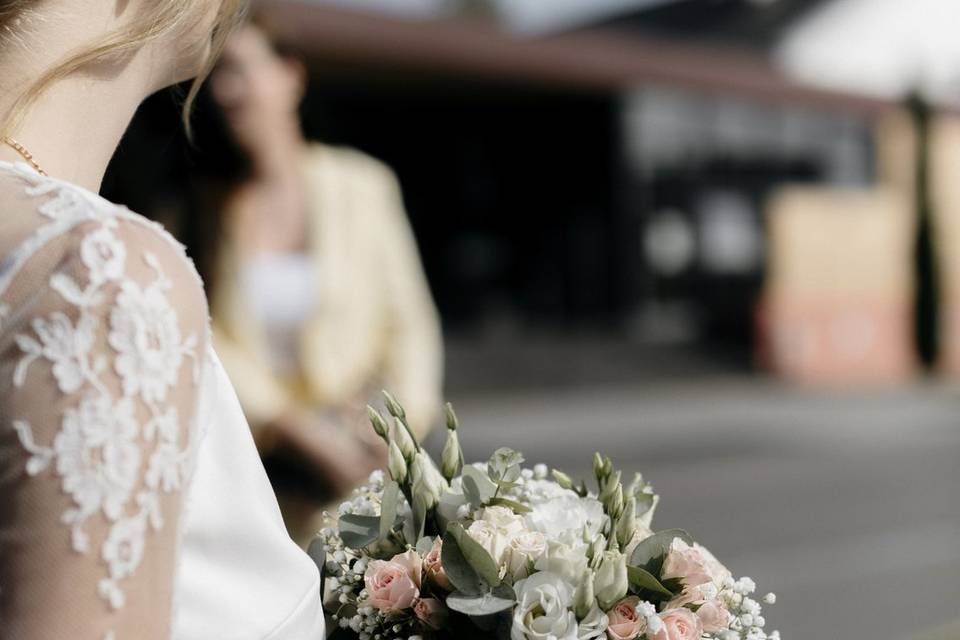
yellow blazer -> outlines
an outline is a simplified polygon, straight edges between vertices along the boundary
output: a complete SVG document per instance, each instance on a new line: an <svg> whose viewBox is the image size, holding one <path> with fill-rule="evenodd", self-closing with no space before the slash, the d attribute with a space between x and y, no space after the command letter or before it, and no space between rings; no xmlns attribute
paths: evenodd
<svg viewBox="0 0 960 640"><path fill-rule="evenodd" d="M319 276L318 307L300 335L300 375L279 377L272 369L262 328L248 307L239 279L240 268L228 218L211 301L214 343L254 430L284 412L343 406L379 385L391 391L406 408L413 428L423 435L441 407L442 343L438 317L421 265L396 178L385 165L356 151L312 144L303 158L302 166L308 190L309 214L308 249L315 259Z"/></svg>

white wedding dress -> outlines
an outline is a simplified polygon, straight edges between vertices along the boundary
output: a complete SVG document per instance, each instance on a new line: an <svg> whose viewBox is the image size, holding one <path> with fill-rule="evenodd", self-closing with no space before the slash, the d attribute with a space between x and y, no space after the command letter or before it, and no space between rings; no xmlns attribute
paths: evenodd
<svg viewBox="0 0 960 640"><path fill-rule="evenodd" d="M78 186L39 175L25 164L0 162L0 487L0 638L20 640L277 640L319 640L324 637L318 570L289 538L233 389L210 345L206 302L200 280L180 245L157 225Z"/></svg>

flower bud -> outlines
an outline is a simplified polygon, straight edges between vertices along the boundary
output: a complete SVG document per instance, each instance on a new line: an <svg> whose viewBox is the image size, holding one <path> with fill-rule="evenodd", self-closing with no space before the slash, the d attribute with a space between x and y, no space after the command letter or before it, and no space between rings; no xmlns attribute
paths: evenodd
<svg viewBox="0 0 960 640"><path fill-rule="evenodd" d="M599 566L600 561L607 545L607 539L602 535L598 535L589 546L587 554L591 561L590 566L595 569Z"/></svg>
<svg viewBox="0 0 960 640"><path fill-rule="evenodd" d="M605 505L607 508L607 512L614 521L618 519L623 510L624 505L623 490L622 485L618 483L614 488L612 494Z"/></svg>
<svg viewBox="0 0 960 640"><path fill-rule="evenodd" d="M603 552L598 569L594 577L594 589L596 597L601 609L608 610L627 594L628 582L625 556L618 551L612 550Z"/></svg>
<svg viewBox="0 0 960 640"><path fill-rule="evenodd" d="M599 484L603 484L602 483L604 476L604 464L603 459L599 452L595 452L593 460L593 471L596 478Z"/></svg>
<svg viewBox="0 0 960 640"><path fill-rule="evenodd" d="M447 439L441 457L441 470L444 477L447 481L451 481L455 477L460 474L464 461L463 453L459 444L457 432L453 429L449 429L447 433Z"/></svg>
<svg viewBox="0 0 960 640"><path fill-rule="evenodd" d="M604 464L603 473L605 477L610 475L613 471L613 465L612 461L608 456L604 460Z"/></svg>
<svg viewBox="0 0 960 640"><path fill-rule="evenodd" d="M369 405L367 405L368 416L372 426L377 435L382 438L385 442L389 442L388 431L388 427L382 415L375 409Z"/></svg>
<svg viewBox="0 0 960 640"><path fill-rule="evenodd" d="M573 489L573 482L571 478L566 474L556 469L552 469L552 474L555 480L561 488L569 490Z"/></svg>
<svg viewBox="0 0 960 640"><path fill-rule="evenodd" d="M415 454L410 470L412 490L415 497L419 497L427 510L433 507L438 503L440 497L447 488L446 482L440 474L429 457L425 452L421 451Z"/></svg>
<svg viewBox="0 0 960 640"><path fill-rule="evenodd" d="M398 417L394 419L392 438L397 444L404 457L408 463L412 463L414 457L417 452L416 446L408 430Z"/></svg>
<svg viewBox="0 0 960 640"><path fill-rule="evenodd" d="M602 503L606 503L612 496L617 487L620 483L621 475L621 471L616 471L607 477L603 483L597 499Z"/></svg>
<svg viewBox="0 0 960 640"><path fill-rule="evenodd" d="M448 402L445 406L445 415L447 428L452 431L458 430L459 425L458 420L453 408L452 404Z"/></svg>
<svg viewBox="0 0 960 640"><path fill-rule="evenodd" d="M574 611L578 619L582 619L586 617L595 603L594 584L594 577L591 569L585 569L577 587L574 598Z"/></svg>
<svg viewBox="0 0 960 640"><path fill-rule="evenodd" d="M399 484L403 484L407 477L407 463L399 447L395 441L390 441L388 453L388 469L393 480Z"/></svg>
<svg viewBox="0 0 960 640"><path fill-rule="evenodd" d="M625 502L623 510L618 519L616 525L616 535L621 547L625 547L632 539L636 528L636 498L630 497Z"/></svg>
<svg viewBox="0 0 960 640"><path fill-rule="evenodd" d="M387 409L391 416L401 419L405 419L405 412L403 408L390 393L383 389L382 393Z"/></svg>

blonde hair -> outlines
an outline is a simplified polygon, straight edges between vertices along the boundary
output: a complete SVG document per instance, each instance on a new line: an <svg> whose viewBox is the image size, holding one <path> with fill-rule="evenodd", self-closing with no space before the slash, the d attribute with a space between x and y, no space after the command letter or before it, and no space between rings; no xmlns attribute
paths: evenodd
<svg viewBox="0 0 960 640"><path fill-rule="evenodd" d="M83 51L72 55L42 75L19 96L0 123L0 135L6 135L18 126L30 108L53 84L88 65L113 56L121 56L135 51L146 44L189 26L195 17L192 7L198 0L166 0L158 2L132 24L106 36ZM190 130L190 112L201 85L212 69L217 57L234 27L242 20L248 0L221 0L212 36L211 53L203 71L194 80L184 101L182 116L184 125L189 136ZM10 25L41 0L0 0L0 32L14 33Z"/></svg>

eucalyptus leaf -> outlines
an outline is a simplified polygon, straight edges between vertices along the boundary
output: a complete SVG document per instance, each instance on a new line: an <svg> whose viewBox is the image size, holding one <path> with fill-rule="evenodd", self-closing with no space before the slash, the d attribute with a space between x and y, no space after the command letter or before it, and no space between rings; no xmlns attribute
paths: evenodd
<svg viewBox="0 0 960 640"><path fill-rule="evenodd" d="M518 452L505 447L499 449L492 455L487 464L488 476L495 484L501 481L512 482L519 478L521 470L520 466L524 460L523 455Z"/></svg>
<svg viewBox="0 0 960 640"><path fill-rule="evenodd" d="M656 533L640 542L635 549L630 558L628 564L634 567L640 567L654 576L659 576L664 559L668 552L671 544L675 538L680 538L689 544L693 544L692 536L682 529L670 529Z"/></svg>
<svg viewBox="0 0 960 640"><path fill-rule="evenodd" d="M675 594L667 588L653 575L641 567L627 566L627 572L629 584L637 590L645 590L653 592L671 599Z"/></svg>
<svg viewBox="0 0 960 640"><path fill-rule="evenodd" d="M445 573L450 581L461 594L477 596L483 592L483 584L479 576L470 564L461 550L455 535L449 530L444 534L441 555L441 563Z"/></svg>
<svg viewBox="0 0 960 640"><path fill-rule="evenodd" d="M379 538L383 539L387 537L396 523L400 491L399 485L394 481L390 481L384 489L381 500L381 511L379 531Z"/></svg>
<svg viewBox="0 0 960 640"><path fill-rule="evenodd" d="M506 498L499 497L493 498L488 501L487 505L492 506L503 506L511 509L514 513L521 514L531 513L532 509L531 508L518 502Z"/></svg>
<svg viewBox="0 0 960 640"><path fill-rule="evenodd" d="M338 525L340 537L346 546L356 549L362 548L378 540L380 536L380 516L368 516L353 514L345 514L340 517Z"/></svg>
<svg viewBox="0 0 960 640"><path fill-rule="evenodd" d="M451 523L448 527L448 532L452 533L458 544L460 550L470 565L484 582L491 587L495 587L501 583L498 566L488 552L477 541L473 539L459 523Z"/></svg>
<svg viewBox="0 0 960 640"><path fill-rule="evenodd" d="M423 498L418 494L414 494L412 509L414 520L414 534L413 539L418 539L424 535L425 525L428 508Z"/></svg>
<svg viewBox="0 0 960 640"><path fill-rule="evenodd" d="M447 597L446 604L452 610L471 616L483 616L492 615L512 608L516 603L515 599L507 599L499 597L491 593L487 593L480 595L466 595L455 591Z"/></svg>
<svg viewBox="0 0 960 640"><path fill-rule="evenodd" d="M486 474L471 465L466 465L462 471L462 479L464 494L474 508L478 508L491 499L496 494L497 486L489 478Z"/></svg>

